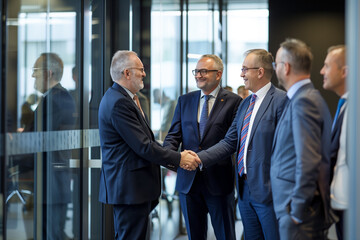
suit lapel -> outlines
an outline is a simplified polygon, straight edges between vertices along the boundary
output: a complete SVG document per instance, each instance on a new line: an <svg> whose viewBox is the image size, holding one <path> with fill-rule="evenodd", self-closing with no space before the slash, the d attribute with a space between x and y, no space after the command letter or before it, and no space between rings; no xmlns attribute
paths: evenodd
<svg viewBox="0 0 360 240"><path fill-rule="evenodd" d="M191 112L189 114L191 115L189 115L192 120L192 124L194 129L194 133L196 134L197 139L200 139L199 127L198 120L198 108L199 108L201 92L200 91L196 91L198 92L192 96L191 102L191 106L193 106L194 107L190 107Z"/></svg>
<svg viewBox="0 0 360 240"><path fill-rule="evenodd" d="M268 108L273 98L273 94L275 90L273 86L271 84L271 87L265 96L256 114L252 127L249 140L249 145L252 140L253 136L260 121L262 117Z"/></svg>
<svg viewBox="0 0 360 240"><path fill-rule="evenodd" d="M125 89L118 84L116 83L114 83L112 87L114 89L118 91L131 101L133 105L134 105L137 110L141 124L146 126L148 129L153 140L154 138L154 136L150 126L148 122L146 114L144 112L145 117L144 118L140 110L133 100L125 90Z"/></svg>
<svg viewBox="0 0 360 240"><path fill-rule="evenodd" d="M286 103L286 105L280 118L276 128L275 130L273 142L272 148L272 152L273 152L276 142L279 129L282 125L282 122L283 120L286 116L288 110L291 106L290 107L291 103L291 100L287 99L289 100Z"/></svg>

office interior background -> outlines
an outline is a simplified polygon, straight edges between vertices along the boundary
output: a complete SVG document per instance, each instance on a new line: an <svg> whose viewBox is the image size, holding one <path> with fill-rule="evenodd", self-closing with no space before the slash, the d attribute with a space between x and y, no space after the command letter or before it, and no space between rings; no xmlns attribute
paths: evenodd
<svg viewBox="0 0 360 240"><path fill-rule="evenodd" d="M63 172L66 177L67 190L70 197L65 216L65 232L70 239L113 239L112 208L98 203L98 189L101 163L100 144L98 130L98 107L102 96L112 84L109 72L112 55L118 50L132 50L138 53L144 64L147 76L144 80L145 88L141 91L144 100L142 104L150 119L152 128L158 140L163 140L166 134L166 114L169 102L176 102L178 96L197 89L191 70L195 68L198 58L203 54L216 54L223 59L225 67L221 86L231 86L234 91L243 83L240 73L244 51L253 48L263 48L275 55L280 43L288 37L300 38L311 46L314 56L311 78L315 86L322 94L334 115L338 99L336 95L322 89L322 77L319 73L329 46L344 43L348 45L350 72L348 84L350 92L350 132L349 163L351 167L351 194L348 235L350 240L360 236L359 221L359 194L357 173L360 169L357 163L359 130L356 120L359 116L358 106L359 54L359 3L355 0L306 1L294 0L138 0L0 0L1 22L0 29L1 33L0 118L0 239L45 239L44 231L50 231L52 217L45 206L50 197L51 189L58 187L47 173L50 167ZM44 126L36 131L26 131L27 116L36 109L42 94L34 89L34 63L43 51L57 53L64 62L64 71L61 83L73 96L76 106L76 122L72 128L53 131L40 131ZM172 239L185 231L174 189L176 173L163 171L163 194L159 205L151 217L151 239L170 239L168 233ZM54 152L69 154L60 166L52 166ZM174 205L170 219L168 201ZM47 122L37 119L38 127ZM275 76L272 83L278 84Z"/></svg>

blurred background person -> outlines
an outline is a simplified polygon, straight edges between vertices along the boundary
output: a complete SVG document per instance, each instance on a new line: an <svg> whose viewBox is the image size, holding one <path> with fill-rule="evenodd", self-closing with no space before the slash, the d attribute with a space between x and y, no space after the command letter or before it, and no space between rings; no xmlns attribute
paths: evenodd
<svg viewBox="0 0 360 240"><path fill-rule="evenodd" d="M242 86L239 86L237 90L237 94L243 99L244 99L249 96L249 90L244 88L246 87L244 85L240 85Z"/></svg>

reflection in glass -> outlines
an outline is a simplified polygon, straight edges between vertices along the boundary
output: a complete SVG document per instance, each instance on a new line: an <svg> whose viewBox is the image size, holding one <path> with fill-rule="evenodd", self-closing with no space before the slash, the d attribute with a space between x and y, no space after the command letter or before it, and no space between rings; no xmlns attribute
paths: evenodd
<svg viewBox="0 0 360 240"><path fill-rule="evenodd" d="M62 140L68 131L74 129L77 117L75 102L67 89L74 89L76 85L72 78L72 68L75 64L76 13L71 11L66 12L60 11L49 12L50 8L37 5L35 9L28 5L20 6L16 1L9 1L8 8L11 15L8 20L7 25L8 29L6 53L7 69L7 113L10 118L7 136L10 143L12 139L17 139L23 142L22 148L14 148L6 158L7 167L6 172L7 187L6 196L7 225L6 232L7 239L61 239L72 238L79 235L74 225L74 201L78 202L79 191L74 193L74 180L79 178L79 174L74 174L69 165L73 152L66 146L70 144ZM64 9L56 4L50 6ZM66 7L71 10L71 5Z"/></svg>

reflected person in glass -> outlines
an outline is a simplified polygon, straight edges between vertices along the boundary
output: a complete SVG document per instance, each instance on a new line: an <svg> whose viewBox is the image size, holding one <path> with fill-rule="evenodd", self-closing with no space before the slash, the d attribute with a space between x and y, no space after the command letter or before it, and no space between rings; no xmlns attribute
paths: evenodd
<svg viewBox="0 0 360 240"><path fill-rule="evenodd" d="M35 174L43 174L43 199L37 199L37 201L42 201L43 221L43 237L47 239L66 239L68 237L64 231L67 214L67 205L72 202L70 185L71 175L69 167L69 161L71 157L71 150L53 151L54 148L62 148L61 142L57 136L58 131L66 130L70 130L74 128L76 112L74 100L66 89L62 86L60 82L62 78L64 65L62 59L55 53L42 53L35 63L33 69L32 75L35 79L34 88L43 94L35 113L35 118L34 127L36 131L47 132L51 132L50 134L54 140L56 146L49 145L49 149L45 149L40 158L37 154L37 164L43 163L42 173L38 172Z"/></svg>

